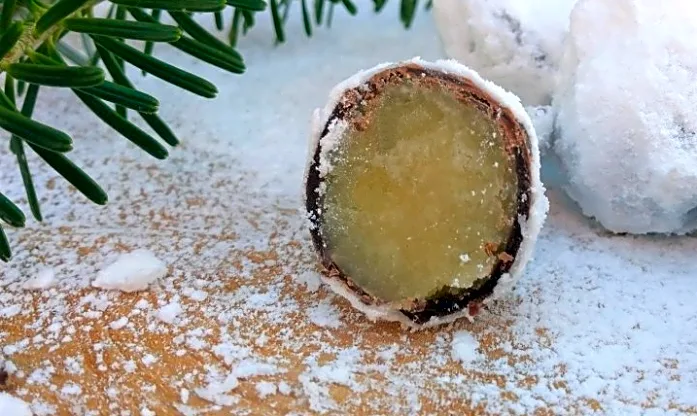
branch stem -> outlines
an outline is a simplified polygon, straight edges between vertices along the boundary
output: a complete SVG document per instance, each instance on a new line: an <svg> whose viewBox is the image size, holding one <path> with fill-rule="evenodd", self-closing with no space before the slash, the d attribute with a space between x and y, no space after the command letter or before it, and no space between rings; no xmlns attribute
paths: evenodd
<svg viewBox="0 0 697 416"><path fill-rule="evenodd" d="M26 55L28 51L35 51L47 40L63 29L62 25L58 24L53 26L41 34L37 36L35 32L35 24L41 16L41 14L46 12L47 9L40 13L36 13L33 20L28 23L19 39L12 49L4 56L0 60L0 73L5 72L10 64L19 62L22 57ZM80 9L73 13L71 16L80 16L84 10L91 8L104 0L92 0L87 3Z"/></svg>

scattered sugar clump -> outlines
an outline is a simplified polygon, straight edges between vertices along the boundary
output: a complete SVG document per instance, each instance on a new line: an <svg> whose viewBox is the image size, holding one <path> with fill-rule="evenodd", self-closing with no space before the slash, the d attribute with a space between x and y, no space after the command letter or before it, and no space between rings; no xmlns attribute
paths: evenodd
<svg viewBox="0 0 697 416"><path fill-rule="evenodd" d="M221 379L216 379L214 375L209 375L210 380L207 386L198 388L195 389L195 393L201 398L212 403L223 406L233 406L239 401L239 397L228 394L237 387L239 383L237 377L231 374Z"/></svg>
<svg viewBox="0 0 697 416"><path fill-rule="evenodd" d="M22 309L20 304L15 304L13 305L7 306L1 309L0 310L0 316L6 318L10 318L20 313Z"/></svg>
<svg viewBox="0 0 697 416"><path fill-rule="evenodd" d="M196 290L189 288L185 290L184 289L183 295L193 300L199 302L204 302L208 295L206 291L200 290Z"/></svg>
<svg viewBox="0 0 697 416"><path fill-rule="evenodd" d="M440 0L433 3L435 20L446 52L450 57L456 59L477 71L483 76L518 95L526 105L540 105L549 104L555 87L555 77L562 54L562 45L568 29L568 16L576 0Z"/></svg>
<svg viewBox="0 0 697 416"><path fill-rule="evenodd" d="M279 383L278 388L279 393L285 395L290 395L292 391L290 386L287 382L283 381Z"/></svg>
<svg viewBox="0 0 697 416"><path fill-rule="evenodd" d="M29 404L20 399L3 392L0 392L0 415L15 416L34 416L30 408Z"/></svg>
<svg viewBox="0 0 697 416"><path fill-rule="evenodd" d="M181 304L178 302L174 301L158 309L157 314L157 318L162 321L169 324L173 324L176 322L177 318L183 311Z"/></svg>
<svg viewBox="0 0 697 416"><path fill-rule="evenodd" d="M309 311L309 317L311 322L320 327L337 328L341 326L341 323L339 311L335 308L331 302L331 299L324 299L316 306Z"/></svg>
<svg viewBox="0 0 697 416"><path fill-rule="evenodd" d="M474 361L479 357L477 350L479 343L470 332L462 330L454 333L451 348L451 355L452 359L460 362L465 366Z"/></svg>
<svg viewBox="0 0 697 416"><path fill-rule="evenodd" d="M305 285L307 289L311 292L316 292L321 285L321 279L318 272L310 270L305 270L298 273L294 275L297 282Z"/></svg>
<svg viewBox="0 0 697 416"><path fill-rule="evenodd" d="M132 292L146 290L151 283L165 276L167 269L165 263L160 260L152 253L146 250L137 250L132 252L122 255L113 263L100 271L96 279L92 284L95 287L112 290L118 290L126 292Z"/></svg>
<svg viewBox="0 0 697 416"><path fill-rule="evenodd" d="M276 394L277 390L276 384L266 381L261 381L256 384L256 389L259 395L262 399L268 396Z"/></svg>
<svg viewBox="0 0 697 416"><path fill-rule="evenodd" d="M148 408L147 407L143 407L140 411L141 416L156 416L156 413Z"/></svg>
<svg viewBox="0 0 697 416"><path fill-rule="evenodd" d="M123 328L127 325L129 321L127 317L122 317L119 319L111 322L109 325L112 330L118 330Z"/></svg>
<svg viewBox="0 0 697 416"><path fill-rule="evenodd" d="M51 268L44 268L37 273L36 276L24 283L24 289L29 290L40 290L47 289L51 287L55 286L56 282L55 271Z"/></svg>
<svg viewBox="0 0 697 416"><path fill-rule="evenodd" d="M568 176L568 193L578 203L585 214L596 218L604 227L613 232L648 233L685 233L697 228L697 92L697 24L697 3L689 0L672 0L660 2L651 0L581 0L571 14L571 27L560 74L560 87L554 101L557 136L554 147Z"/></svg>

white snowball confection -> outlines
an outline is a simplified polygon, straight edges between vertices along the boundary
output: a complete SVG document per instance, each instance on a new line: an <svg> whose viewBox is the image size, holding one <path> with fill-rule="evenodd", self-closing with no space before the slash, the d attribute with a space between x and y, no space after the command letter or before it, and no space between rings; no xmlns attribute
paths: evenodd
<svg viewBox="0 0 697 416"><path fill-rule="evenodd" d="M558 88L553 106L556 115L554 148L568 176L568 193L578 203L585 214L595 218L609 231L636 233L685 233L697 228L697 41L697 3L693 0L580 0L571 13L570 35L565 45Z"/></svg>
<svg viewBox="0 0 697 416"><path fill-rule="evenodd" d="M484 77L519 96L524 104L531 106L549 104L555 87L555 77L562 54L562 45L568 30L569 13L577 0L435 0L433 6L434 16L445 50L449 57L456 59L480 73Z"/></svg>

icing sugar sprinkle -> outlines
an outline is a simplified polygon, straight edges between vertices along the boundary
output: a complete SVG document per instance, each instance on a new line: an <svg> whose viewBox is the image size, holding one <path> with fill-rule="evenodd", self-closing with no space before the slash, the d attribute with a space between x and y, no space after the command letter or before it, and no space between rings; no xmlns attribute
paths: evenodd
<svg viewBox="0 0 697 416"><path fill-rule="evenodd" d="M147 289L150 284L164 276L167 270L165 264L149 251L141 249L119 256L117 260L100 271L92 286L104 289L120 290L126 292L133 292Z"/></svg>

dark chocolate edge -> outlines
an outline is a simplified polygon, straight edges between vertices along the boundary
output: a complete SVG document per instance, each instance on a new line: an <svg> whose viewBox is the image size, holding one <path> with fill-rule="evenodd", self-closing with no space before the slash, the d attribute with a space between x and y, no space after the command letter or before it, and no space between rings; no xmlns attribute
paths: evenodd
<svg viewBox="0 0 697 416"><path fill-rule="evenodd" d="M515 221L504 251L514 257L513 261L506 262L499 260L488 277L484 278L482 284L474 289L465 289L453 294L442 295L435 299L427 299L423 308L417 311L402 309L399 311L416 324L425 324L433 318L444 317L465 309L471 304L477 304L492 295L502 276L510 270L514 263L523 240L522 229L519 221ZM321 140L329 133L330 127L336 120L343 120L347 112L351 110L354 103L347 103L342 99L333 110L320 135L309 169L306 186L306 210L313 226L310 231L313 244L322 264L332 277L338 277L369 305L374 304L373 297L352 282L331 259L326 250L321 234L321 216L318 211L323 202L316 192L323 181L320 177L318 167L320 163L321 147ZM524 147L515 147L516 171L518 178L517 212L519 217L529 218L531 205L531 182L529 138L525 127L516 121L510 111L499 104L496 100L490 99L483 103L487 107L502 111L502 116L517 124L517 129L527 135L523 139ZM464 86L470 80L414 65L401 67L413 76L420 76L424 73L431 77L439 78L446 82ZM352 90L365 89L366 83ZM477 97L470 97L477 101L482 101ZM393 67L382 72L392 71ZM482 89L475 86L478 91Z"/></svg>

